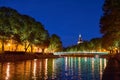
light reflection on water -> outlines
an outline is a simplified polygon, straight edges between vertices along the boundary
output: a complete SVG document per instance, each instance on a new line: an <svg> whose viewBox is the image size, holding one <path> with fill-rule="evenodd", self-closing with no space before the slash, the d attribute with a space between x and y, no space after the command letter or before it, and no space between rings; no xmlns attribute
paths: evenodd
<svg viewBox="0 0 120 80"><path fill-rule="evenodd" d="M48 59L37 59L25 61L17 62L12 62L0 63L0 80L101 80L102 78L103 71L106 66L107 59L98 58L94 58L80 57L66 57L64 58Z"/></svg>

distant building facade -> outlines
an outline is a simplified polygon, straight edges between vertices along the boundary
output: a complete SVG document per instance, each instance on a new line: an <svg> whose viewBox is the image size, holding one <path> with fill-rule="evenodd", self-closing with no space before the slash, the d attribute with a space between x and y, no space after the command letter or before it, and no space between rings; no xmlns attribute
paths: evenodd
<svg viewBox="0 0 120 80"><path fill-rule="evenodd" d="M77 44L83 43L82 37L80 33Z"/></svg>

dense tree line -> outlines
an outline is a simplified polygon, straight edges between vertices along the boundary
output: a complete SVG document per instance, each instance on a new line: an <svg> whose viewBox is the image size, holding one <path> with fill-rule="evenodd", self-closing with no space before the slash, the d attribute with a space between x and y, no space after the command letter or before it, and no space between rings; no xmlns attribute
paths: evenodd
<svg viewBox="0 0 120 80"><path fill-rule="evenodd" d="M89 41L82 41L84 42L77 45L75 45L65 48L64 47L64 51L69 51L67 52L72 51L90 51L88 52L96 51L100 51L104 50L101 45L102 40L100 39L102 38L94 38Z"/></svg>
<svg viewBox="0 0 120 80"><path fill-rule="evenodd" d="M103 47L108 50L112 50L116 48L117 49L119 50L120 46L120 0L105 0L103 7L103 15L100 20L100 26L101 30L100 30L103 35L103 39L102 44Z"/></svg>
<svg viewBox="0 0 120 80"><path fill-rule="evenodd" d="M51 51L51 53L56 52L62 51L62 40L61 42L60 37L55 34L51 35L51 36L49 40L50 42L48 47L48 51Z"/></svg>
<svg viewBox="0 0 120 80"><path fill-rule="evenodd" d="M47 30L44 27L41 23L37 21L33 18L27 15L23 15L19 13L15 10L11 8L5 7L0 7L0 40L2 41L0 41L2 45L1 49L2 49L3 52L4 50L4 45L8 40L12 39L16 45L16 50L18 44L22 44L24 46L25 52L27 51L28 47L31 47L31 52L32 50L32 46L34 45L43 49L44 50L45 48L50 46L49 43L51 43L51 39ZM59 43L56 42L55 46L56 45L60 44L61 45L57 48L61 47L60 48L62 47L62 43L61 42ZM59 38L57 38L59 42L60 41ZM54 41L56 41L56 39L52 39ZM58 37L57 34L56 37Z"/></svg>
<svg viewBox="0 0 120 80"><path fill-rule="evenodd" d="M114 52L112 51L116 52L117 50L117 53L120 49L120 0L105 0L104 4L103 5L103 15L100 20L100 31L103 35L102 38L97 39L93 39L90 41L85 42L79 45L75 45L67 48L64 50L69 51L90 51L94 50L95 51L101 49L105 49L111 52Z"/></svg>

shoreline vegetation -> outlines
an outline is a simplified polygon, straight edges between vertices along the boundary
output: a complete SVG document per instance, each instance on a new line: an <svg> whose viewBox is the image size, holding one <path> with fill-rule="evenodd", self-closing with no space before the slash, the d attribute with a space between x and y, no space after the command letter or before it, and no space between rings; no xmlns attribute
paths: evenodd
<svg viewBox="0 0 120 80"><path fill-rule="evenodd" d="M105 13L112 14L110 15L104 14L102 18L101 16L100 23L100 30L103 35L103 37L101 38L93 38L89 41L82 40L83 42L79 44L72 45L65 48L62 43L61 39L58 35L54 34L49 34L48 30L46 29L45 28L41 22L37 21L29 15L21 14L16 10L8 7L0 7L0 30L1 31L0 36L0 48L3 53L0 54L0 62L9 61L13 61L28 60L33 59L52 58L56 58L69 56L72 57L88 57L105 58L109 58L115 55L111 53L118 53L120 48L119 32L119 24L115 25L116 21L115 20L112 21L111 24L108 25L108 21L109 22L112 20L111 17L117 16L119 12L119 9L116 15L115 13L113 16L114 10L111 10L109 7L107 11L106 9L107 5L107 2L105 2L106 5L103 6L104 9L105 7L105 11L103 10ZM102 55L92 54L83 54L75 55L77 54L67 55L53 55L52 52L59 52L61 51L69 52L74 51L96 51L101 52L110 51L111 54ZM52 53L50 54L46 54L40 53L42 54L37 53L33 54L32 52L39 52ZM13 52L15 51L26 51L24 52ZM116 1L114 3L116 7L116 3L120 3ZM114 18L117 20L119 20L119 17ZM118 5L115 10L115 11L117 10L119 5ZM108 7L111 5L113 5L113 1L109 6ZM109 11L113 11L113 12L110 13ZM111 19L106 19L109 18ZM112 28L115 27L114 29ZM113 7L112 9L114 9ZM118 31L116 31L117 29Z"/></svg>
<svg viewBox="0 0 120 80"><path fill-rule="evenodd" d="M5 52L0 54L0 62L9 62L22 61L27 60L40 59L51 58L55 58L68 57L89 57L102 58L107 58L107 60L110 56L108 54L99 56L97 56L93 54L88 54L84 55L86 54L72 55L55 55L52 53L47 54L39 53L31 53L19 52L15 52L11 51L13 52L9 51L5 51Z"/></svg>

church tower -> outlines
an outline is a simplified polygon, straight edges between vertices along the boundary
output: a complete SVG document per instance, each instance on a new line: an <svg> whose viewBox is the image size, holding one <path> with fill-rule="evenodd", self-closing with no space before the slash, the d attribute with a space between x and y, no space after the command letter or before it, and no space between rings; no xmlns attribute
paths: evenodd
<svg viewBox="0 0 120 80"><path fill-rule="evenodd" d="M81 34L80 33L79 38L77 44L83 43Z"/></svg>

